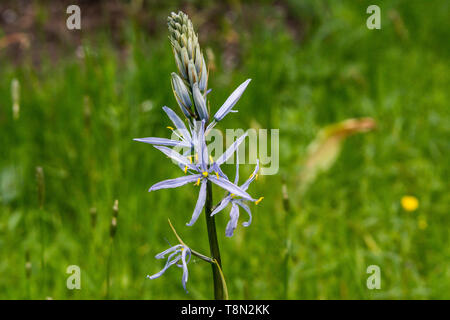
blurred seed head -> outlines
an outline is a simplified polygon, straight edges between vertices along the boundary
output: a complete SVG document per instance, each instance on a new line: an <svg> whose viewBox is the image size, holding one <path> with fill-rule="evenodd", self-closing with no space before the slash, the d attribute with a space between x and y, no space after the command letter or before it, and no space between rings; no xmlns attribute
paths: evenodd
<svg viewBox="0 0 450 320"><path fill-rule="evenodd" d="M117 220L119 209L118 204L118 200L116 199L113 206L113 214L110 227L110 237L113 238L115 236L117 228Z"/></svg>
<svg viewBox="0 0 450 320"><path fill-rule="evenodd" d="M96 226L97 216L97 209L95 207L91 207L89 213L90 213L91 221L91 226L94 228Z"/></svg>
<svg viewBox="0 0 450 320"><path fill-rule="evenodd" d="M29 279L31 276L32 265L30 259L30 254L28 250L26 250L25 255L25 267L26 277Z"/></svg>
<svg viewBox="0 0 450 320"><path fill-rule="evenodd" d="M39 207L42 209L44 205L45 195L45 185L44 172L42 167L38 166L37 168L36 166L36 179L37 183L38 199Z"/></svg>
<svg viewBox="0 0 450 320"><path fill-rule="evenodd" d="M20 84L18 80L17 79L13 79L11 83L11 92L13 105L12 107L13 115L13 119L15 120L19 119L20 113L20 103L19 105L20 99Z"/></svg>

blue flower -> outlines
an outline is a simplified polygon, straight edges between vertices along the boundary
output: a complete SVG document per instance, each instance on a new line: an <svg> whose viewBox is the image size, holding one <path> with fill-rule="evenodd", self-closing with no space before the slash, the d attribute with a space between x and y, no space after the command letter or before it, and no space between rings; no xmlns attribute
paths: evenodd
<svg viewBox="0 0 450 320"><path fill-rule="evenodd" d="M215 162L208 156L208 152L205 141L204 130L205 121L202 121L197 134L195 129L193 132L194 149L195 153L194 156L189 157L182 155L176 151L164 146L153 146L155 147L177 163L180 167L184 168L185 174L189 173L188 175L178 178L165 180L157 183L150 187L149 192L161 189L176 188L193 182L200 187L199 195L191 220L187 225L192 226L198 218L205 204L207 183L209 181L224 189L230 193L249 201L257 201L250 196L246 191L229 181L220 169L220 165L226 161L234 152L245 137L245 134L241 137L227 149L223 155Z"/></svg>
<svg viewBox="0 0 450 320"><path fill-rule="evenodd" d="M162 270L157 273L153 275L147 275L147 279L148 278L152 280L158 278L163 274L164 274L167 269L173 265L175 265L183 269L182 284L187 293L186 285L188 278L188 272L187 263L189 263L191 256L191 251L188 247L181 244L178 244L160 253L155 256L156 259L163 259L167 254L172 253L168 257L165 265ZM181 264L178 263L181 259ZM185 260L188 256L187 261Z"/></svg>
<svg viewBox="0 0 450 320"><path fill-rule="evenodd" d="M244 200L250 200L248 199L239 199L237 194L230 193L224 197L217 207L215 208L211 214L212 216L223 210L231 202L232 206L230 213L230 219L226 227L225 235L228 237L232 236L236 228L239 217L239 206L247 212L249 216L249 220L243 223L243 226L248 227L251 223L252 219L252 215L249 207L245 204ZM259 161L258 158L255 169L248 179L239 187L243 190L246 191L253 180L257 179L258 175L259 167ZM236 150L236 174L234 184L238 185L239 177L239 168L238 153ZM254 199L249 201L253 201L257 204L264 198L262 197L257 200Z"/></svg>

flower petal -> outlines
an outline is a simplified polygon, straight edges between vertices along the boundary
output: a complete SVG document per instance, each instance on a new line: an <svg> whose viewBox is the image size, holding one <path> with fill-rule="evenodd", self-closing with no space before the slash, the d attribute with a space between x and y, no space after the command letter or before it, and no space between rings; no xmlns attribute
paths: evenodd
<svg viewBox="0 0 450 320"><path fill-rule="evenodd" d="M187 157L184 156L180 154L176 151L172 149L162 146L154 146L154 147L162 152L170 158L176 161L178 163L176 164L181 164L193 170L194 170L198 169L192 164L191 164Z"/></svg>
<svg viewBox="0 0 450 320"><path fill-rule="evenodd" d="M236 229L239 216L239 209L237 205L233 203L232 206L230 213L230 219L226 227L225 235L230 238L233 234L235 229Z"/></svg>
<svg viewBox="0 0 450 320"><path fill-rule="evenodd" d="M179 254L179 252L175 252L171 254L168 259L165 266L164 266L162 270L155 274L150 276L151 275L147 275L147 279L148 278L152 280L155 279L159 277L171 266L175 264L181 259L181 255L178 255L175 259L171 260L172 257L178 254Z"/></svg>
<svg viewBox="0 0 450 320"><path fill-rule="evenodd" d="M242 198L246 200L255 201L248 193L229 181L221 177L218 178L212 175L208 175L208 179L220 187L228 191L233 194Z"/></svg>
<svg viewBox="0 0 450 320"><path fill-rule="evenodd" d="M188 254L188 252L190 257L190 251L191 250L185 248L182 252L181 256L183 272L182 278L182 282L184 290L185 290L187 294L188 292L186 288L186 284L188 279L188 271L186 259L186 254Z"/></svg>
<svg viewBox="0 0 450 320"><path fill-rule="evenodd" d="M221 169L219 165L215 162L212 162L214 163L210 166L209 173L213 172L217 172L219 175L227 180L229 180L227 176Z"/></svg>
<svg viewBox="0 0 450 320"><path fill-rule="evenodd" d="M191 175L183 176L178 178L165 180L157 183L152 186L149 190L149 192L161 189L174 188L182 186L188 183L193 182L197 180L203 176L200 174L194 174L196 175Z"/></svg>
<svg viewBox="0 0 450 320"><path fill-rule="evenodd" d="M244 140L247 135L247 132L246 132L235 141L222 155L218 158L216 162L219 166L225 162L232 156L234 152Z"/></svg>
<svg viewBox="0 0 450 320"><path fill-rule="evenodd" d="M242 207L248 214L249 216L249 220L247 222L243 222L242 224L244 227L248 227L251 224L252 220L252 215L249 207L241 200L236 200L236 203Z"/></svg>
<svg viewBox="0 0 450 320"><path fill-rule="evenodd" d="M148 137L146 138L138 138L132 139L135 141L142 142L154 145L171 146L181 146L188 147L191 145L190 144L184 141L180 141L163 138L155 137Z"/></svg>
<svg viewBox="0 0 450 320"><path fill-rule="evenodd" d="M163 109L166 113L169 118L182 135L187 141L191 141L191 137L189 132L183 121L182 121L174 111L166 106L164 106Z"/></svg>
<svg viewBox="0 0 450 320"><path fill-rule="evenodd" d="M201 122L197 137L197 141L195 141L195 151L197 152L199 159L199 164L202 171L202 172L207 171L208 159L208 152L205 139L204 130L205 122L203 119Z"/></svg>
<svg viewBox="0 0 450 320"><path fill-rule="evenodd" d="M187 226L191 226L195 223L204 207L206 199L206 194L207 180L203 178L201 185L199 195L194 212L191 219L189 223L187 223Z"/></svg>
<svg viewBox="0 0 450 320"><path fill-rule="evenodd" d="M172 252L182 247L182 245L180 244L178 245L176 245L160 253L155 256L156 259L160 259L164 258L167 253Z"/></svg>
<svg viewBox="0 0 450 320"><path fill-rule="evenodd" d="M251 182L255 179L257 174L259 170L259 159L257 159L257 162L254 170L250 177L246 180L244 184L241 185L241 187L243 190L247 190Z"/></svg>
<svg viewBox="0 0 450 320"><path fill-rule="evenodd" d="M240 148L237 148L236 151L236 171L234 183L235 184L237 185L239 181L239 156L238 149Z"/></svg>
<svg viewBox="0 0 450 320"><path fill-rule="evenodd" d="M240 98L243 93L251 80L252 79L248 79L238 87L228 98L225 102L219 109L214 116L215 121L219 121L221 120L230 112L232 108L237 102Z"/></svg>
<svg viewBox="0 0 450 320"><path fill-rule="evenodd" d="M228 204L232 198L228 195L229 196L224 197L218 206L215 208L211 214L211 216L212 216L218 213L224 209Z"/></svg>

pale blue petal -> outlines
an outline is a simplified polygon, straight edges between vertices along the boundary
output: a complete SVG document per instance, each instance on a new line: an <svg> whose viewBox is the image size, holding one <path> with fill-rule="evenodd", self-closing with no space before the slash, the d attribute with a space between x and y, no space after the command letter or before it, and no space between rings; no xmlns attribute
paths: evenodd
<svg viewBox="0 0 450 320"><path fill-rule="evenodd" d="M237 185L239 181L239 156L238 149L240 148L237 148L236 151L236 173L234 183L235 184Z"/></svg>
<svg viewBox="0 0 450 320"><path fill-rule="evenodd" d="M236 203L242 207L248 214L249 216L249 220L247 222L243 222L242 224L244 227L248 227L251 224L252 220L252 215L250 209L244 202L240 200L236 200Z"/></svg>
<svg viewBox="0 0 450 320"><path fill-rule="evenodd" d="M238 220L239 218L239 209L237 205L233 203L232 206L230 213L230 219L226 227L225 235L230 238L233 234L235 229L236 229Z"/></svg>
<svg viewBox="0 0 450 320"><path fill-rule="evenodd" d="M190 146L190 144L184 141L180 141L163 138L153 137L149 137L147 138L138 138L132 139L135 141L142 142L154 145L171 146L182 146L186 147Z"/></svg>
<svg viewBox="0 0 450 320"><path fill-rule="evenodd" d="M213 128L214 128L214 127L217 123L214 118L208 126L207 125L206 132L207 132Z"/></svg>
<svg viewBox="0 0 450 320"><path fill-rule="evenodd" d="M218 158L216 162L219 166L223 164L225 162L232 156L235 151L244 140L247 135L247 132L241 136Z"/></svg>
<svg viewBox="0 0 450 320"><path fill-rule="evenodd" d="M162 146L154 146L154 147L162 152L170 158L176 161L178 163L176 164L181 164L193 170L197 170L196 169L195 165L191 164L188 158L180 154L176 151L172 149Z"/></svg>
<svg viewBox="0 0 450 320"><path fill-rule="evenodd" d="M219 165L215 162L211 165L209 170L208 173L217 172L219 175L227 180L229 180L227 176L221 169Z"/></svg>
<svg viewBox="0 0 450 320"><path fill-rule="evenodd" d="M223 210L228 204L232 198L230 197L232 196L225 196L227 197L223 198L219 205L215 208L211 214L211 216L215 215L216 214Z"/></svg>
<svg viewBox="0 0 450 320"><path fill-rule="evenodd" d="M161 189L174 188L176 188L184 185L188 183L193 182L199 180L197 179L202 177L202 175L200 174L194 174L196 175L191 175L183 176L178 178L165 180L157 183L152 186L149 190L149 192Z"/></svg>
<svg viewBox="0 0 450 320"><path fill-rule="evenodd" d="M176 245L160 253L155 256L156 259L160 259L164 258L166 254L174 251L182 247L182 245L180 244L178 245Z"/></svg>
<svg viewBox="0 0 450 320"><path fill-rule="evenodd" d="M198 136L197 147L197 151L199 159L199 163L201 168L203 172L207 171L208 159L208 152L205 140L204 132L205 134L204 128L205 122L206 121L202 120Z"/></svg>
<svg viewBox="0 0 450 320"><path fill-rule="evenodd" d="M190 250L186 249L182 251L181 258L183 271L182 280L183 287L187 294L188 292L186 288L186 284L188 279L188 271L186 259L186 255L188 252L188 250L189 250L189 256L190 254Z"/></svg>
<svg viewBox="0 0 450 320"><path fill-rule="evenodd" d="M182 121L174 111L166 106L164 106L163 109L172 122L186 140L191 141L191 137L189 132L183 121Z"/></svg>
<svg viewBox="0 0 450 320"><path fill-rule="evenodd" d="M247 190L251 182L255 179L257 174L259 170L259 159L257 159L257 162L254 170L251 176L247 179L245 183L241 185L241 187L243 190Z"/></svg>
<svg viewBox="0 0 450 320"><path fill-rule="evenodd" d="M219 109L214 116L215 120L218 121L222 120L231 110L233 107L237 102L245 90L251 80L252 79L248 79L238 87L228 98L225 102Z"/></svg>
<svg viewBox="0 0 450 320"><path fill-rule="evenodd" d="M256 200L251 197L248 193L229 181L221 177L217 178L217 177L212 175L208 175L208 179L220 187L226 190L235 195L245 199L245 200L256 201Z"/></svg>
<svg viewBox="0 0 450 320"><path fill-rule="evenodd" d="M189 223L187 223L187 226L191 226L195 223L203 209L206 199L206 194L207 180L203 179L201 183L200 190L197 202L191 219Z"/></svg>
<svg viewBox="0 0 450 320"><path fill-rule="evenodd" d="M178 252L174 252L174 253L170 255L166 263L166 264L162 270L155 274L150 276L151 275L147 275L147 279L148 278L152 280L158 278L171 266L175 264L181 259L181 255L178 255L175 259L171 260L171 258L175 255L179 254Z"/></svg>

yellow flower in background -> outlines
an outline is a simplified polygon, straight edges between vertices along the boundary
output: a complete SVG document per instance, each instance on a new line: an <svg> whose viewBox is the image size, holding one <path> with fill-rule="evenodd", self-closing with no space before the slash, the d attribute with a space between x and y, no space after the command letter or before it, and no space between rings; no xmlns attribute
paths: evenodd
<svg viewBox="0 0 450 320"><path fill-rule="evenodd" d="M401 199L401 204L404 210L409 211L414 211L418 208L419 204L419 202L417 198L413 196L403 196Z"/></svg>
<svg viewBox="0 0 450 320"><path fill-rule="evenodd" d="M418 221L418 225L419 229L423 230L427 228L428 226L427 220L425 216L419 216Z"/></svg>

